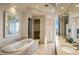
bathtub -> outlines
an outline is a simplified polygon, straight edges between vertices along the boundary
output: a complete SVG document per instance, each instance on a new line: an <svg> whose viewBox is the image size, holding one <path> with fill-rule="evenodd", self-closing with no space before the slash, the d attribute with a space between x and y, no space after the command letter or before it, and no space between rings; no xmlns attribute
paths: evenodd
<svg viewBox="0 0 79 59"><path fill-rule="evenodd" d="M1 51L5 53L10 53L22 50L22 49L26 49L35 42L33 41L35 40L29 39L24 39L22 40L21 40L17 42L7 45L1 48Z"/></svg>

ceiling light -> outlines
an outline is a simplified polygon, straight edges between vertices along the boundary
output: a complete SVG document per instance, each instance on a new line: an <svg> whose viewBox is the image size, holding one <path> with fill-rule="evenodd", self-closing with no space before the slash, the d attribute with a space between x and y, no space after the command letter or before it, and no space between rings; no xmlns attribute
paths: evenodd
<svg viewBox="0 0 79 59"><path fill-rule="evenodd" d="M64 9L64 7L61 7L61 9Z"/></svg>
<svg viewBox="0 0 79 59"><path fill-rule="evenodd" d="M79 5L76 5L76 7L79 7Z"/></svg>

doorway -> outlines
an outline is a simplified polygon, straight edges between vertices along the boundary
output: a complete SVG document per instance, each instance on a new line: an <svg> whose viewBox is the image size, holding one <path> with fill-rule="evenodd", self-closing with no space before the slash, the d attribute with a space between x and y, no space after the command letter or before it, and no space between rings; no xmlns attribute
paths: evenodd
<svg viewBox="0 0 79 59"><path fill-rule="evenodd" d="M34 19L33 26L34 24L34 32L33 30L34 34L34 39L40 39L40 19Z"/></svg>
<svg viewBox="0 0 79 59"><path fill-rule="evenodd" d="M28 38L32 38L32 18L28 18Z"/></svg>

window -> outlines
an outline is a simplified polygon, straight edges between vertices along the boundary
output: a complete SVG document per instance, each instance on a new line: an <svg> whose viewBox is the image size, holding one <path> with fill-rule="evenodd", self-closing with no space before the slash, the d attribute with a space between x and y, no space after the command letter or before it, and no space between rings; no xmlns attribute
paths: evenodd
<svg viewBox="0 0 79 59"><path fill-rule="evenodd" d="M9 30L7 31L11 32L7 34L15 34L19 32L19 23L17 22L11 22L9 28Z"/></svg>
<svg viewBox="0 0 79 59"><path fill-rule="evenodd" d="M19 31L20 27L19 29L20 25L20 18L18 16L9 14L7 13L5 13L5 37L14 36L15 34L19 34Z"/></svg>

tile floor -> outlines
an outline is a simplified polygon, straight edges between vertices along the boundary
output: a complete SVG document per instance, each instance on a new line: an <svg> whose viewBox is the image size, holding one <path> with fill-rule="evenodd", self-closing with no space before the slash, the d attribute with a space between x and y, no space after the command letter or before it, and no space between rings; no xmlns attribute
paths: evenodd
<svg viewBox="0 0 79 59"><path fill-rule="evenodd" d="M33 54L36 55L55 55L55 45L53 43L49 43L47 44L39 44L37 49L35 53Z"/></svg>

